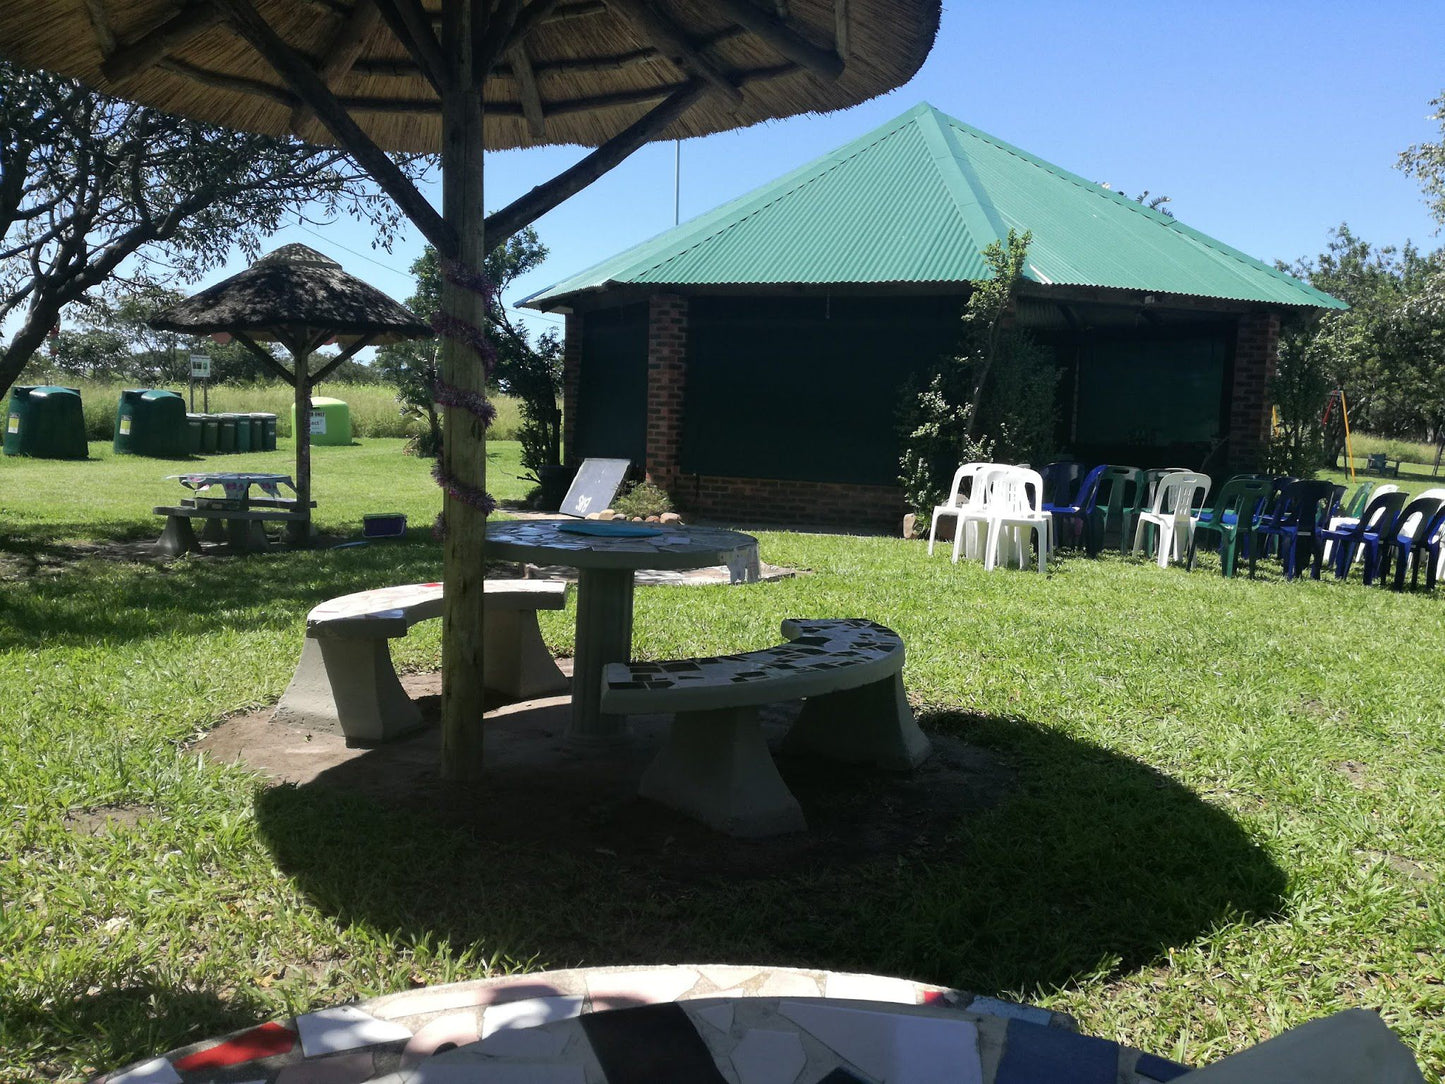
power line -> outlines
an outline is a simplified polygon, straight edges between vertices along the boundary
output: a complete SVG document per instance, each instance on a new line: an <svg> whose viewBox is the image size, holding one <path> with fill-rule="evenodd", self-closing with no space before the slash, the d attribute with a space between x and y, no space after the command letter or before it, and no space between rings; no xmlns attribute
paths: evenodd
<svg viewBox="0 0 1445 1084"><path fill-rule="evenodd" d="M297 223L297 228L335 247L393 273L397 271L393 265L384 263L339 243L311 229L303 224Z"/></svg>

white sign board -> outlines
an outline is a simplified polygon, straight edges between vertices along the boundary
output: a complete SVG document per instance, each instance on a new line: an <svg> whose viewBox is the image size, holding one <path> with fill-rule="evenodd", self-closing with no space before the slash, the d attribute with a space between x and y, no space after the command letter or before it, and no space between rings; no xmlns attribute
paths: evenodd
<svg viewBox="0 0 1445 1084"><path fill-rule="evenodd" d="M190 359L190 374L192 379L209 379L211 375L211 358L207 355L191 354Z"/></svg>
<svg viewBox="0 0 1445 1084"><path fill-rule="evenodd" d="M310 410L310 418L309 431L312 436L325 435L327 431L326 422L326 416L324 412L317 409Z"/></svg>

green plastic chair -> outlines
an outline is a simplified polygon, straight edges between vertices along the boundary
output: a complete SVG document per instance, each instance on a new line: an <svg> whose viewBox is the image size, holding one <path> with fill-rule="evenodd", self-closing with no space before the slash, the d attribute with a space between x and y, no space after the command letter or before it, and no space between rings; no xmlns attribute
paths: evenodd
<svg viewBox="0 0 1445 1084"><path fill-rule="evenodd" d="M1129 531L1134 517L1147 508L1148 494L1144 471L1137 467L1121 465L1107 465L1099 476L1092 506L1088 511L1085 530L1085 545L1090 556L1096 556L1103 545L1106 532L1115 526L1120 534L1120 553L1127 553L1131 539Z"/></svg>
<svg viewBox="0 0 1445 1084"><path fill-rule="evenodd" d="M1361 481L1347 503L1338 510L1336 518L1358 520L1361 516L1377 483L1373 480Z"/></svg>
<svg viewBox="0 0 1445 1084"><path fill-rule="evenodd" d="M1245 541L1245 556L1251 553L1254 522L1256 515L1269 498L1272 490L1272 480L1265 478L1244 476L1229 479L1220 491L1214 505L1204 510L1196 522L1188 552L1187 569L1194 570L1201 532L1212 532L1218 535L1222 574L1226 577L1234 576L1239 541L1242 535Z"/></svg>

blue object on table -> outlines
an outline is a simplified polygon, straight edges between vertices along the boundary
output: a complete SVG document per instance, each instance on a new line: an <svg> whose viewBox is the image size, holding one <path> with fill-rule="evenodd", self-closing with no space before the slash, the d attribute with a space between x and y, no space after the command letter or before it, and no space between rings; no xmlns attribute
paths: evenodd
<svg viewBox="0 0 1445 1084"><path fill-rule="evenodd" d="M585 521L574 523L565 523L558 526L559 531L575 534L606 537L647 537L666 533L660 528L630 523L617 523L609 521Z"/></svg>

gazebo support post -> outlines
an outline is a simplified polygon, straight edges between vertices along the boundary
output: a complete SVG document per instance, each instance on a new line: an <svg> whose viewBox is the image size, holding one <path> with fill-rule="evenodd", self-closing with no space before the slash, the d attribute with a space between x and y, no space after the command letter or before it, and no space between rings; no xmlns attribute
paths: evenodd
<svg viewBox="0 0 1445 1084"><path fill-rule="evenodd" d="M445 607L443 620L441 772L446 780L473 781L481 777L483 745L483 624L485 511L447 491L443 503L445 529L443 568ZM482 85L486 76L486 63L477 54L489 6L477 0L451 0L444 7L444 45L451 68L449 84L442 97L442 134L443 218L457 236L456 263L478 275L485 260L484 150ZM448 406L444 410L443 470L474 494L485 490L486 433L481 419L462 407ZM464 393L486 395L486 367L465 342L452 336L442 338L441 380ZM478 329L486 326L485 297L479 292L443 276L442 311Z"/></svg>
<svg viewBox="0 0 1445 1084"><path fill-rule="evenodd" d="M294 381L295 448L297 512L302 518L287 524L286 531L288 539L297 545L304 545L310 541L310 476L311 472L310 453L310 390L309 364L310 342L297 340L287 346L293 355Z"/></svg>

